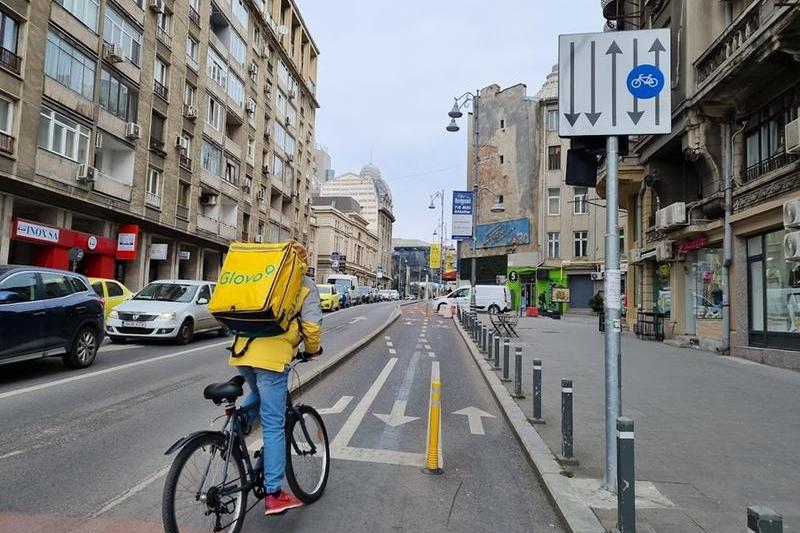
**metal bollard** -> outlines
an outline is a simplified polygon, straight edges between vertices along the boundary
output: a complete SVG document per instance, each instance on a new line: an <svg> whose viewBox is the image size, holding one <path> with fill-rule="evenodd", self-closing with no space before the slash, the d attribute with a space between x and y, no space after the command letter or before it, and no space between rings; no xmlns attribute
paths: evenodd
<svg viewBox="0 0 800 533"><path fill-rule="evenodd" d="M764 506L757 505L748 507L747 512L747 522L748 532L757 533L783 533L783 526L782 515Z"/></svg>
<svg viewBox="0 0 800 533"><path fill-rule="evenodd" d="M541 360L533 360L533 417L528 421L534 424L543 424L546 422L542 417L541 394L542 396L542 364Z"/></svg>
<svg viewBox="0 0 800 533"><path fill-rule="evenodd" d="M495 354L493 365L493 370L501 370L500 361L500 351L498 350ZM509 339L504 339L503 344L503 353L507 355L510 351L510 343Z"/></svg>
<svg viewBox="0 0 800 533"><path fill-rule="evenodd" d="M562 379L561 383L562 399L561 411L562 425L562 453L558 461L563 465L577 465L578 461L573 456L573 384L572 380Z"/></svg>
<svg viewBox="0 0 800 533"><path fill-rule="evenodd" d="M486 325L482 323L481 328L481 344L483 353L487 353L487 344L488 330Z"/></svg>
<svg viewBox="0 0 800 533"><path fill-rule="evenodd" d="M490 361L490 365L493 369L496 365L496 361L498 360L501 347L500 340L500 336L499 334L494 337L493 357Z"/></svg>
<svg viewBox="0 0 800 533"><path fill-rule="evenodd" d="M632 420L626 417L618 417L616 422L617 430L617 473L618 533L636 533L635 501L634 434L634 424Z"/></svg>
<svg viewBox="0 0 800 533"><path fill-rule="evenodd" d="M504 348L502 369L502 373L501 382L510 382L510 346L505 344Z"/></svg>
<svg viewBox="0 0 800 533"><path fill-rule="evenodd" d="M487 349L485 359L487 360L491 360L492 358L492 350L494 342L494 333L491 331L489 331L488 334Z"/></svg>
<svg viewBox="0 0 800 533"><path fill-rule="evenodd" d="M518 399L522 399L525 397L522 390L522 347L515 347L515 364L514 387L514 391L511 397Z"/></svg>

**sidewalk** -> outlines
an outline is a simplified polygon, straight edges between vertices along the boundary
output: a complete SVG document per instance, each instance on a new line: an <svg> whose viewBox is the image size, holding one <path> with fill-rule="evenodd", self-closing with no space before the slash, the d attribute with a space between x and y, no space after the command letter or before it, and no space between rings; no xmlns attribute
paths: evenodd
<svg viewBox="0 0 800 533"><path fill-rule="evenodd" d="M700 351L677 348L655 342L641 341L626 333L622 337L623 414L635 421L637 494L645 497L636 510L641 531L662 533L733 532L745 530L747 505L765 504L784 516L784 532L800 531L800 373ZM597 490L604 468L604 337L597 330L597 317L566 317L559 321L546 318L521 318L518 329L521 338L511 342L523 346L523 388L526 398L518 402L528 417L532 414L532 359L543 360L543 416L548 423L534 427L555 455L560 454L560 379L574 380L574 454L581 464L574 468L573 485L609 530L616 525L615 499L600 499L606 492Z"/></svg>

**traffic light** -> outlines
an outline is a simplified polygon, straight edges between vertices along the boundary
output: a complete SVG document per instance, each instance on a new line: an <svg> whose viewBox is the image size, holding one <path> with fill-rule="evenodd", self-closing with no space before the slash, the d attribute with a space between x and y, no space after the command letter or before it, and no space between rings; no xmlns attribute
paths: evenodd
<svg viewBox="0 0 800 533"><path fill-rule="evenodd" d="M571 146L567 153L567 162L565 176L565 184L572 186L596 187L599 157L605 157L606 143L607 137L602 136L571 137ZM628 136L619 136L618 152L621 157L628 154Z"/></svg>

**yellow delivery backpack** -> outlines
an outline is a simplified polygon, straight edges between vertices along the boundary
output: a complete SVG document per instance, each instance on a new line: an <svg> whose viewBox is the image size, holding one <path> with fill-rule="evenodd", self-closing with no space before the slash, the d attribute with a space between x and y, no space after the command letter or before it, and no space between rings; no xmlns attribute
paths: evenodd
<svg viewBox="0 0 800 533"><path fill-rule="evenodd" d="M231 243L209 305L209 310L218 321L228 327L235 335L254 338L280 335L287 330L292 320L299 316L300 306L297 300L302 287L307 266L289 242L283 243Z"/></svg>

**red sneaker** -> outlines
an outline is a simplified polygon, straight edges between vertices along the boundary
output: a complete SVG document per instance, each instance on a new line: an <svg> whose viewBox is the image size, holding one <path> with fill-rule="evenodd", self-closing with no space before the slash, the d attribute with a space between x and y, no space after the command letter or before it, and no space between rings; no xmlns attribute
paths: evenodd
<svg viewBox="0 0 800 533"><path fill-rule="evenodd" d="M274 515L283 513L288 510L301 507L304 503L286 491L282 491L276 496L271 494L266 496L265 503L265 515Z"/></svg>

